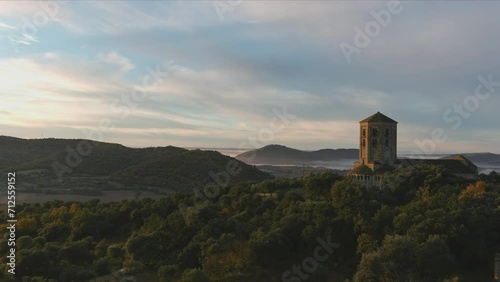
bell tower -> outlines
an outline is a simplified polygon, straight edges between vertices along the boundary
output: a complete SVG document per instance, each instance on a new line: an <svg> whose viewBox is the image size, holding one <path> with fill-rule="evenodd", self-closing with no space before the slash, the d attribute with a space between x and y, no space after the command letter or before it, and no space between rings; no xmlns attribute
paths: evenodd
<svg viewBox="0 0 500 282"><path fill-rule="evenodd" d="M385 165L394 166L394 164L397 159L397 122L379 112L361 121L360 122L360 135L359 160L355 163L355 167L365 165L374 171L379 167Z"/></svg>

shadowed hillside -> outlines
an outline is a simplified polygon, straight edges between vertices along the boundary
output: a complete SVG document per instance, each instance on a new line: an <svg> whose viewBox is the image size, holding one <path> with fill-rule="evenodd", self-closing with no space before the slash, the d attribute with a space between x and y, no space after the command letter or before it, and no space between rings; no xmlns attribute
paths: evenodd
<svg viewBox="0 0 500 282"><path fill-rule="evenodd" d="M256 168L214 151L189 150L172 146L144 148L130 148L117 144L88 141L76 139L24 139L0 136L0 171L33 171L38 174L30 178L29 175L25 177L26 181L34 185L45 187L57 185L61 186L76 176L83 175L90 177L104 177L110 181L129 186L152 186L160 188L183 189L192 189L213 182L210 173L216 174L227 171L228 163L234 162L234 169L240 172L230 177L230 183L242 181L258 181L272 177ZM87 144L92 144L90 154L83 156L74 155L78 146L83 141ZM63 183L59 183L57 174L53 167L55 163L72 171L63 174ZM79 163L75 168L68 164L68 159Z"/></svg>

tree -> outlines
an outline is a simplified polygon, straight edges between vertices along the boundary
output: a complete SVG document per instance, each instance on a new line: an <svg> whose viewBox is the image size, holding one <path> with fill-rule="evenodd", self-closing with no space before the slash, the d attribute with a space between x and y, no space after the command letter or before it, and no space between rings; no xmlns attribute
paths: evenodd
<svg viewBox="0 0 500 282"><path fill-rule="evenodd" d="M20 257L19 261L17 265L16 272L28 276L46 276L50 267L51 263L51 259L49 255L46 251L42 250L36 250L32 252L27 252L27 250L19 251L19 257Z"/></svg>
<svg viewBox="0 0 500 282"><path fill-rule="evenodd" d="M154 234L144 235L140 234L136 236L131 236L127 242L125 247L127 254L129 254L131 259L142 262L146 265L154 266L158 262L161 251L161 246L158 241L158 237Z"/></svg>
<svg viewBox="0 0 500 282"><path fill-rule="evenodd" d="M222 247L224 249L208 255L203 262L203 269L210 278L214 280L219 280L229 273L243 273L249 270L254 264L255 260L255 256L250 242L234 241Z"/></svg>
<svg viewBox="0 0 500 282"><path fill-rule="evenodd" d="M336 209L340 217L353 222L355 227L355 231L360 233L366 231L370 227L368 224L371 217L380 209L381 205L378 195L379 191L372 190L353 182L349 179L338 181L334 184L331 190L332 198L332 204Z"/></svg>
<svg viewBox="0 0 500 282"><path fill-rule="evenodd" d="M135 260L128 260L124 265L126 274L134 274L141 273L144 269L144 264L139 261Z"/></svg>
<svg viewBox="0 0 500 282"><path fill-rule="evenodd" d="M417 256L417 244L413 238L406 236L395 235L393 236L386 236L382 246L374 252L363 254L362 259L358 267L358 270L354 277L354 281L358 282L371 281L385 281L389 282L406 281L414 281L416 276L416 269L415 264Z"/></svg>
<svg viewBox="0 0 500 282"><path fill-rule="evenodd" d="M207 276L202 270L198 269L188 269L183 273L182 278L182 282L210 282L209 278Z"/></svg>
<svg viewBox="0 0 500 282"><path fill-rule="evenodd" d="M42 229L39 234L45 238L47 242L52 242L57 241L64 242L70 236L71 232L71 227L67 225L69 224L63 222L59 220L57 220L57 221L46 224Z"/></svg>
<svg viewBox="0 0 500 282"><path fill-rule="evenodd" d="M164 219L159 216L160 215L155 214L151 214L148 218L145 219L143 224L140 230L140 233L145 235L153 233L153 232L162 228L164 224Z"/></svg>
<svg viewBox="0 0 500 282"><path fill-rule="evenodd" d="M174 265L164 265L160 267L158 271L158 277L160 282L171 282L175 281L174 277L178 275L176 274L180 271L179 270L178 266Z"/></svg>
<svg viewBox="0 0 500 282"><path fill-rule="evenodd" d="M16 224L16 232L18 236L28 235L32 236L36 236L36 232L38 228L38 225L36 220L33 216L29 218L19 218Z"/></svg>
<svg viewBox="0 0 500 282"><path fill-rule="evenodd" d="M454 265L454 260L447 246L445 241L438 236L430 236L427 241L421 244L417 244L416 240L409 236L391 235L387 235L381 247L374 251L364 253L356 273L354 277L354 281L385 281L389 282L404 281L441 281L452 273Z"/></svg>
<svg viewBox="0 0 500 282"><path fill-rule="evenodd" d="M451 254L446 242L437 235L433 235L424 243L418 246L417 255L417 264L419 280L422 281L439 281L451 274L455 264L454 258Z"/></svg>
<svg viewBox="0 0 500 282"><path fill-rule="evenodd" d="M275 229L270 232L264 232L261 230L254 231L251 236L251 242L254 249L254 253L256 254L256 259L257 263L263 266L268 267L280 267L287 263L283 262L290 257L291 243L285 234L282 233L282 230L278 229Z"/></svg>
<svg viewBox="0 0 500 282"><path fill-rule="evenodd" d="M464 199L468 197L475 197L479 196L485 192L486 190L486 182L482 181L478 181L474 184L470 184L466 189L462 191L458 197L459 201Z"/></svg>
<svg viewBox="0 0 500 282"><path fill-rule="evenodd" d="M24 236L20 237L16 240L17 246L20 249L18 250L24 249L28 249L32 247L33 245L33 239L29 236Z"/></svg>
<svg viewBox="0 0 500 282"><path fill-rule="evenodd" d="M101 258L92 263L94 264L93 268L96 274L97 274L100 276L106 275L110 273L112 269L112 266L110 262L107 258Z"/></svg>
<svg viewBox="0 0 500 282"><path fill-rule="evenodd" d="M364 253L368 253L372 252L376 250L378 246L378 242L374 239L373 240L372 236L366 233L363 233L358 236L358 243L356 252L361 255Z"/></svg>
<svg viewBox="0 0 500 282"><path fill-rule="evenodd" d="M33 239L33 243L35 247L39 248L43 248L45 246L46 242L46 238L42 236L38 236Z"/></svg>
<svg viewBox="0 0 500 282"><path fill-rule="evenodd" d="M444 169L440 166L425 164L416 164L396 169L394 172L386 176L386 189L391 190L396 201L389 204L405 204L412 200L420 187L432 187L433 189L437 189L451 181L453 177L444 171Z"/></svg>
<svg viewBox="0 0 500 282"><path fill-rule="evenodd" d="M333 173L323 172L325 173L315 174L313 173L308 175L305 180L304 190L305 190L307 197L314 199L319 199L330 200L331 198L330 190L333 184L338 180L342 179L342 176Z"/></svg>
<svg viewBox="0 0 500 282"><path fill-rule="evenodd" d="M96 230L97 230L96 226L100 219L100 217L89 210L90 209L84 208L86 209L78 209L75 213L70 223L71 231L71 239L75 240L79 240L88 236L92 236L94 238L100 238L101 234L96 234Z"/></svg>
<svg viewBox="0 0 500 282"><path fill-rule="evenodd" d="M76 275L77 279L77 280L82 281L88 281L96 278L97 277L96 273L91 270L87 269L83 269L79 271L78 271Z"/></svg>
<svg viewBox="0 0 500 282"><path fill-rule="evenodd" d="M73 242L64 248L60 249L60 254L61 258L65 259L74 264L88 264L92 262L95 258L95 253L91 250L91 246L89 242L85 240L80 240L82 241Z"/></svg>

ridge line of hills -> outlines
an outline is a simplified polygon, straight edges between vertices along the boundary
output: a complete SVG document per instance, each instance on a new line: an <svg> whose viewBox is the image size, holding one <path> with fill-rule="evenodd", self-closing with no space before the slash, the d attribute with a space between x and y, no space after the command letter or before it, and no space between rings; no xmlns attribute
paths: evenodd
<svg viewBox="0 0 500 282"><path fill-rule="evenodd" d="M230 183L256 181L272 178L271 174L258 169L255 165L320 165L330 162L358 160L358 149L324 149L313 151L303 151L280 145L271 145L239 154L233 158L212 150L190 150L173 146L140 148L131 148L118 144L86 140L98 145L92 147L92 152L87 156L82 157L81 164L73 168L71 173L66 174L61 184L53 168L54 161L65 166L69 148L75 150L79 142L85 139L60 139L56 138L26 139L4 136L0 136L0 171L11 171L26 172L19 183L25 188L36 187L41 190L50 188L71 190L80 187L97 190L105 188L115 188L147 187L180 191L192 190L214 182L213 175L227 170L227 164L231 161L237 162L240 172L230 177ZM500 170L500 155L489 153L469 153L464 155L480 167Z"/></svg>
<svg viewBox="0 0 500 282"><path fill-rule="evenodd" d="M308 151L300 150L281 145L273 144L257 149L248 151L235 156L236 159L251 164L281 165L285 164L292 165L313 164L315 162L323 162L345 160L357 160L359 156L359 149L323 149L312 151ZM484 153L471 153L451 154L440 157L443 159L452 158L457 155L462 155L466 157L478 166L490 166L500 168L500 154L486 152Z"/></svg>
<svg viewBox="0 0 500 282"><path fill-rule="evenodd" d="M314 151L305 151L287 147L282 145L273 144L258 149L245 152L234 157L241 161L252 164L273 164L277 165L282 164L294 164L301 165L304 163L339 160L344 159L350 160L358 158L359 153L358 149L322 149Z"/></svg>
<svg viewBox="0 0 500 282"><path fill-rule="evenodd" d="M54 138L34 139L26 139L4 136L0 136L0 171L29 171L19 183L26 186L49 187L65 187L69 189L76 185L72 180L86 176L90 180L78 185L88 186L97 179L106 178L105 182L99 185L107 185L111 182L120 184L128 187L132 186L166 188L179 191L201 187L214 182L211 173L216 174L227 171L228 164L232 161L234 166L241 170L229 178L230 183L262 180L272 178L270 174L262 171L255 167L215 151L189 150L173 146L140 148L131 148L118 144L79 139L58 139ZM52 164L58 163L67 167L68 148L75 150L80 141L89 141L97 146L92 146L92 152L86 156L81 156L81 163L73 168L71 172L64 175L62 184L58 179ZM91 189L100 189L97 184Z"/></svg>

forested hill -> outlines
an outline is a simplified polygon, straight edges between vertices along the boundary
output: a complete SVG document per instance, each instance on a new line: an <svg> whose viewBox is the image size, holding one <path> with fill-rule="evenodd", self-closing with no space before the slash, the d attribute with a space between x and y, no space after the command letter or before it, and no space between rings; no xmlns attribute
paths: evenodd
<svg viewBox="0 0 500 282"><path fill-rule="evenodd" d="M235 158L244 162L254 164L301 164L313 162L330 161L352 159L357 159L359 155L358 149L325 149L314 151L304 151L291 148L281 145L269 145L264 147L237 155Z"/></svg>
<svg viewBox="0 0 500 282"><path fill-rule="evenodd" d="M71 171L71 175L79 174L101 176L109 176L111 180L121 183L146 185L179 189L192 189L208 183L212 180L210 174L228 173L228 168L239 172L231 174L230 182L235 183L241 181L258 181L272 177L270 175L242 162L214 151L191 150L170 146L165 147L131 148L116 144L77 139L23 139L11 137L0 136L0 170L9 171L43 170L57 178L54 168L55 163L58 171Z"/></svg>
<svg viewBox="0 0 500 282"><path fill-rule="evenodd" d="M159 199L106 202L95 201L77 202L50 201L42 205L33 203L16 205L15 277L8 272L11 252L7 207L0 210L0 281L8 282L29 281L52 282L97 281L115 281L122 274L128 275L129 281L190 282L247 282L296 281L319 282L416 281L420 282L443 281L495 282L493 263L496 253L500 253L500 173L481 174L478 182L455 179L439 166L423 164L394 170L383 189L370 189L334 173L310 174L302 178L265 180L259 183L238 183L219 190L215 197L201 201L196 193L178 193Z"/></svg>

